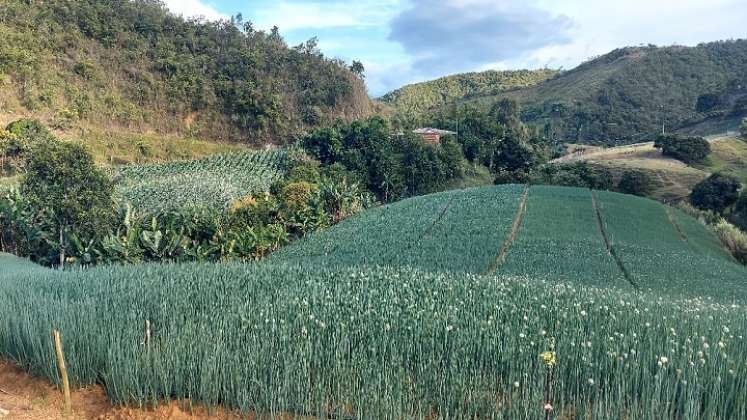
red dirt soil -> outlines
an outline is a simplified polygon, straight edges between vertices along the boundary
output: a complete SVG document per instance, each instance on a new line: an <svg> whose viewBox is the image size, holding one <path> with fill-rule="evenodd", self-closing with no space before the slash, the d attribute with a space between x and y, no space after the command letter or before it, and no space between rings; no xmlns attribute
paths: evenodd
<svg viewBox="0 0 747 420"><path fill-rule="evenodd" d="M0 416L3 420L55 420L64 418L62 393L47 382L30 376L12 364L0 359L0 409L10 411L6 417ZM255 419L253 415L243 416L220 409L207 410L203 408L183 409L176 403L165 404L154 410L145 410L130 408L115 407L110 404L103 389L99 386L72 391L73 415L66 419L75 420L191 420L214 419L222 420Z"/></svg>

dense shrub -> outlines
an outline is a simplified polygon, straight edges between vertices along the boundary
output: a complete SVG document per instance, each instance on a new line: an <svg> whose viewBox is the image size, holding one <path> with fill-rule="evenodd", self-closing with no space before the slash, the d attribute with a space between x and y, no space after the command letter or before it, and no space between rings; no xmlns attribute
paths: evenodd
<svg viewBox="0 0 747 420"><path fill-rule="evenodd" d="M653 181L650 175L643 171L629 170L623 174L618 184L618 191L623 193L641 196L646 196L650 194L653 189Z"/></svg>
<svg viewBox="0 0 747 420"><path fill-rule="evenodd" d="M730 216L730 221L732 222L741 229L747 232L747 188L741 194L734 206L734 208Z"/></svg>
<svg viewBox="0 0 747 420"><path fill-rule="evenodd" d="M674 135L660 135L656 140L654 144L655 148L661 148L664 155L672 157L686 163L702 163L710 153L711 149L708 141L701 137L685 137Z"/></svg>
<svg viewBox="0 0 747 420"><path fill-rule="evenodd" d="M747 118L744 118L742 122L740 128L740 133L743 139L747 140Z"/></svg>
<svg viewBox="0 0 747 420"><path fill-rule="evenodd" d="M599 190L613 190L613 177L611 171L603 166L592 165L586 162L580 161L575 163L565 164L552 164L544 165L532 173L531 182L537 184L554 185L576 187L582 187Z"/></svg>
<svg viewBox="0 0 747 420"><path fill-rule="evenodd" d="M738 180L730 175L716 173L696 185L690 195L690 201L696 207L705 210L710 210L717 213L721 213L736 202L739 196L739 191L741 186Z"/></svg>
<svg viewBox="0 0 747 420"><path fill-rule="evenodd" d="M26 108L37 110L55 119L55 125L66 128L79 119L89 117L95 122L152 124L159 129L166 127L193 130L207 137L283 141L324 122L327 115L337 117L368 114L370 104L363 81L341 60L324 57L314 39L294 47L287 46L276 27L269 31L258 30L238 16L227 20L184 19L168 12L163 2L156 0L69 1L65 0L37 1L7 0L0 3L0 72L16 79L23 88L8 93L17 95Z"/></svg>
<svg viewBox="0 0 747 420"><path fill-rule="evenodd" d="M719 223L715 224L714 227L720 238L724 244L731 252L734 257L743 264L747 265L747 234L733 225L722 219Z"/></svg>
<svg viewBox="0 0 747 420"><path fill-rule="evenodd" d="M316 130L303 138L302 143L305 150L324 165L332 167L337 165L355 174L355 179L359 180L382 201L388 202L404 197L429 193L444 188L448 181L462 176L462 165L464 157L460 146L451 139L444 137L440 145L425 144L420 137L410 134L397 134L383 118L374 117L367 120L354 122L350 124L340 121L329 127ZM308 167L303 171L311 171Z"/></svg>

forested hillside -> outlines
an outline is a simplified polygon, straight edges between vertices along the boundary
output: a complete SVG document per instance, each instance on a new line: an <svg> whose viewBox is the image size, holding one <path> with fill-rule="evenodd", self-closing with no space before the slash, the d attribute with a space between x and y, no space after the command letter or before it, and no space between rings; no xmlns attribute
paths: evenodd
<svg viewBox="0 0 747 420"><path fill-rule="evenodd" d="M393 108L396 116L403 122L413 125L421 124L427 121L429 117L429 113L445 105L461 100L477 96L495 95L503 92L535 85L544 81L558 73L558 71L545 69L534 71L525 70L513 71L490 71L460 74L449 76L426 82L408 85L384 95L381 100Z"/></svg>
<svg viewBox="0 0 747 420"><path fill-rule="evenodd" d="M223 22L188 20L171 15L158 0L69 1L65 0L4 0L0 5L0 115L32 115L59 129L83 126L177 133L216 139L237 139L258 142L283 142L300 131L340 117L351 119L368 115L370 103L362 80L343 62L326 58L318 51L315 40L290 48L276 31L258 31L239 17Z"/></svg>
<svg viewBox="0 0 747 420"><path fill-rule="evenodd" d="M547 134L563 141L598 144L620 144L651 140L664 124L667 130L692 130L698 125L715 125L717 131L729 126L729 119L735 129L747 109L747 40L702 44L696 47L636 47L619 49L590 61L543 84L520 91L506 94L519 100L523 107L525 120L545 127ZM496 98L484 97L477 102L492 103ZM723 124L713 124L716 119Z"/></svg>
<svg viewBox="0 0 747 420"><path fill-rule="evenodd" d="M507 73L487 73L458 75L423 84L408 86L384 96L384 100L394 105L399 118L413 125L429 123L428 118L442 120L455 112L455 103L489 109L501 99L514 98L521 104L523 121L542 128L545 136L558 142L600 144L624 144L650 140L665 126L666 131L679 131L704 135L736 129L747 110L747 40L712 42L694 47L632 47L619 49L589 61L572 70L560 73L550 71ZM424 118L424 110L431 111Z"/></svg>

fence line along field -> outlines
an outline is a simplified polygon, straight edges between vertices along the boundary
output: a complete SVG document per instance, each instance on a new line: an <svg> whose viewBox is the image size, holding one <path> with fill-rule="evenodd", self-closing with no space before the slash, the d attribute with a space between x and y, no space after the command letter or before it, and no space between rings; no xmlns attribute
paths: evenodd
<svg viewBox="0 0 747 420"><path fill-rule="evenodd" d="M266 151L254 151L212 156L197 160L181 161L159 164L120 167L114 170L114 178L117 182L117 195L123 200L138 208L154 211L200 206L221 207L238 198L251 194L268 191L271 184L282 177L284 163L287 157L287 151L281 149Z"/></svg>
<svg viewBox="0 0 747 420"><path fill-rule="evenodd" d="M548 377L551 385L552 419L747 419L747 287L747 271L720 252L712 232L692 218L649 200L576 188L506 185L423 196L370 210L303 239L260 263L148 264L56 272L16 258L0 255L0 354L35 375L60 383L49 332L61 330L70 377L75 386L103 385L112 403L146 407L174 399L233 409L256 416L376 419L543 419ZM494 265L500 249L508 249L504 262ZM626 282L624 270L634 278L639 289ZM510 231L516 234L510 247L504 247ZM615 253L609 255L604 234Z"/></svg>

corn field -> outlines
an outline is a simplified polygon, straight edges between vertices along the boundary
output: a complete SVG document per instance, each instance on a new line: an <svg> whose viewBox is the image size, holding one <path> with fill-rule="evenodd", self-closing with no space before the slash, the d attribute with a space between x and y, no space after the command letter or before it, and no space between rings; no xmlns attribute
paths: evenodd
<svg viewBox="0 0 747 420"><path fill-rule="evenodd" d="M170 210L186 207L223 207L233 200L251 194L269 191L270 185L281 177L283 172L282 167L286 157L286 150L270 150L211 156L204 159L138 166L128 166L116 169L113 177L117 182L117 196L122 200L130 203L139 208L151 211Z"/></svg>

